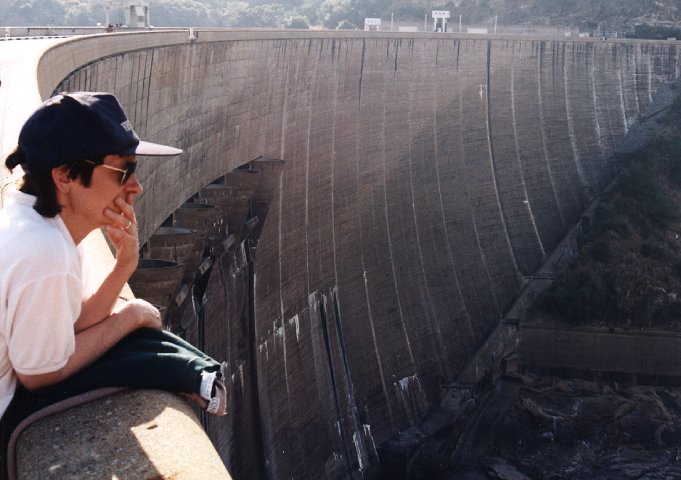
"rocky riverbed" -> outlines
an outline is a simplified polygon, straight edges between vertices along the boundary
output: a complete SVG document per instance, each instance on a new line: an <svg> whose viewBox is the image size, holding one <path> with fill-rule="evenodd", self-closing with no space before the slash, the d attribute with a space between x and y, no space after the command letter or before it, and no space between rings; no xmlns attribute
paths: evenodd
<svg viewBox="0 0 681 480"><path fill-rule="evenodd" d="M485 456L499 457L529 478L558 480L579 479L618 480L623 479L681 479L681 389L649 386L626 386L615 383L597 383L586 381L524 376L523 385L513 406L500 423L496 433L485 452Z"/></svg>
<svg viewBox="0 0 681 480"><path fill-rule="evenodd" d="M430 416L430 421L447 427L432 435L424 435L417 453L413 457L403 477L411 479L474 480L498 479L503 480L612 480L635 479L646 480L681 479L681 388L628 385L525 375L516 375L499 382L484 401L463 437L453 418L458 411L451 410L449 418L441 411ZM427 418L417 432L434 431ZM464 409L459 409L457 415L466 414Z"/></svg>

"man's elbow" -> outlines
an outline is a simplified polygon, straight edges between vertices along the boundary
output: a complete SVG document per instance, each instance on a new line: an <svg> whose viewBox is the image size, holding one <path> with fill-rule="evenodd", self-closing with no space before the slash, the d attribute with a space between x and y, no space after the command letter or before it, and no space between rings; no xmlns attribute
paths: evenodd
<svg viewBox="0 0 681 480"><path fill-rule="evenodd" d="M65 378L63 368L57 371L44 374L34 375L28 375L16 373L18 381L28 390L33 390L51 385L59 382Z"/></svg>

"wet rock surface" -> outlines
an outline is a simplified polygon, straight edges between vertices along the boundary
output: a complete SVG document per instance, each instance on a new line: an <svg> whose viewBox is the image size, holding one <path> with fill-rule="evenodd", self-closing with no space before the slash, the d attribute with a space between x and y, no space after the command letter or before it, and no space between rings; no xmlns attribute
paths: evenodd
<svg viewBox="0 0 681 480"><path fill-rule="evenodd" d="M530 478L559 480L578 479L681 479L681 389L649 386L629 386L552 378L523 376L524 384L512 408L500 423L494 438L487 447L486 453L500 457Z"/></svg>
<svg viewBox="0 0 681 480"><path fill-rule="evenodd" d="M464 436L459 439L451 438L441 445L458 444L456 450L442 451L440 456L425 456L423 450L404 477L412 479L483 480L493 479L508 480L562 480L681 479L681 388L627 385L524 375L518 375L510 382L504 379L488 396ZM516 396L509 409L508 396ZM452 437L461 434L453 430Z"/></svg>

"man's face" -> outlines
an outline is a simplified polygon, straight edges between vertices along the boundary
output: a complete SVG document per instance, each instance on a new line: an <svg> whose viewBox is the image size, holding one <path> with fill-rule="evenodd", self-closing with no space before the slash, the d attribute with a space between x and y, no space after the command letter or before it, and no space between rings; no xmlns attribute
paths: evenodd
<svg viewBox="0 0 681 480"><path fill-rule="evenodd" d="M121 209L114 203L118 197L122 198L127 204L132 205L135 197L142 192L142 187L138 181L135 174L128 176L124 174L128 166L136 163L136 157L132 155L121 156L117 155L106 155L103 160L103 164L94 167L90 187L82 187L81 194L82 213L89 217L98 226L111 225L111 221L104 213L105 209L110 209L117 213L121 213ZM120 182L125 175L125 182Z"/></svg>

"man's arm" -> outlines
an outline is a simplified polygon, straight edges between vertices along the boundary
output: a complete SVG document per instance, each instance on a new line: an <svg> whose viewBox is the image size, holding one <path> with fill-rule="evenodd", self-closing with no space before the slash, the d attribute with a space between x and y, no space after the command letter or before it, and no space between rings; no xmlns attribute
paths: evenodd
<svg viewBox="0 0 681 480"><path fill-rule="evenodd" d="M75 350L63 368L54 372L35 375L27 375L16 372L19 381L30 390L54 384L67 378L83 368L89 365L99 358L124 337L140 327L161 328L161 319L159 311L154 306L143 300L136 299L128 302L119 312L111 315L96 324L77 333L75 337L76 342Z"/></svg>
<svg viewBox="0 0 681 480"><path fill-rule="evenodd" d="M76 333L83 331L110 316L124 286L137 267L139 259L138 255L139 247L137 227L133 209L131 204L127 202L121 197L117 197L115 202L120 211L119 213L107 208L104 213L111 219L112 224L105 226L106 234L116 250L116 262L114 267L94 294L83 302L80 315L75 324ZM124 226L128 225L128 220L130 227L126 230Z"/></svg>
<svg viewBox="0 0 681 480"><path fill-rule="evenodd" d="M98 290L91 296L82 303L81 312L74 326L76 334L94 326L112 316L113 309L119 299L119 295L130 276L127 272L127 269L122 269L117 264L102 283Z"/></svg>

